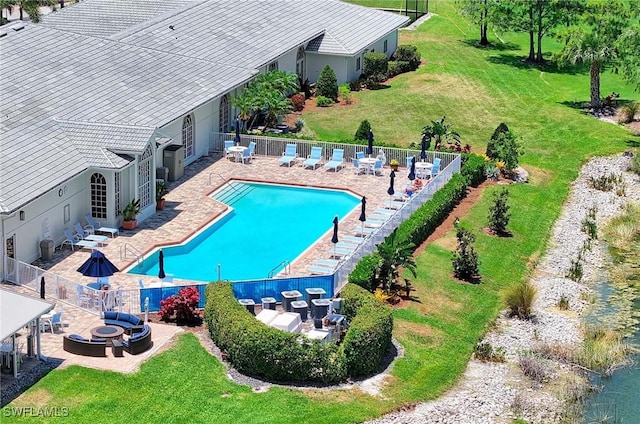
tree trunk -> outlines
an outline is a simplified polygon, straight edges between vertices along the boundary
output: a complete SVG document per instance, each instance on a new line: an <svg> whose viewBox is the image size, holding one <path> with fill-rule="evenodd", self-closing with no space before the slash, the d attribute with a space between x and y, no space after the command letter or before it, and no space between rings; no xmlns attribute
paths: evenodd
<svg viewBox="0 0 640 424"><path fill-rule="evenodd" d="M527 60L527 61L531 62L535 61L534 35L534 28L533 21L534 23L533 12L533 8L529 7L528 11L529 19L529 54Z"/></svg>
<svg viewBox="0 0 640 424"><path fill-rule="evenodd" d="M542 11L539 7L538 9L537 24L537 52L536 61L541 64L545 62L544 61L542 54L542 47L541 49L543 35L542 24Z"/></svg>
<svg viewBox="0 0 640 424"><path fill-rule="evenodd" d="M487 24L482 24L481 27L481 34L480 45L485 46L489 45L488 39L487 36Z"/></svg>
<svg viewBox="0 0 640 424"><path fill-rule="evenodd" d="M602 107L602 102L600 96L600 63L597 61L592 61L590 69L590 90L591 104L592 108L599 109Z"/></svg>

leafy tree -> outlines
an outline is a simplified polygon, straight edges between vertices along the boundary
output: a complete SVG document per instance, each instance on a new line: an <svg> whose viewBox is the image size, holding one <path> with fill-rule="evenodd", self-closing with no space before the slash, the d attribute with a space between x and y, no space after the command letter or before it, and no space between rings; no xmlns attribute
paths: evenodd
<svg viewBox="0 0 640 424"><path fill-rule="evenodd" d="M473 282L479 282L479 268L478 256L473 246L475 239L474 235L470 232L461 227L458 227L456 235L458 242L457 250L453 254L452 264L454 269L454 274L456 278L466 281Z"/></svg>
<svg viewBox="0 0 640 424"><path fill-rule="evenodd" d="M331 99L335 102L338 98L338 87L336 74L330 66L326 65L323 69L317 81L316 87L317 91L317 96L323 96Z"/></svg>
<svg viewBox="0 0 640 424"><path fill-rule="evenodd" d="M510 220L510 216L509 211L510 207L508 203L509 192L507 188L503 188L502 190L493 194L492 204L489 209L488 219L490 228L494 234L500 235L507 234L507 226Z"/></svg>
<svg viewBox="0 0 640 424"><path fill-rule="evenodd" d="M490 44L488 40L487 33L488 26L491 20L490 15L492 11L492 7L496 5L496 0L458 0L457 2L460 9L460 13L470 19L472 23L479 25L480 31L480 39L479 44L483 46L487 46Z"/></svg>
<svg viewBox="0 0 640 424"><path fill-rule="evenodd" d="M41 22L41 13L39 9L40 6L45 6L54 7L56 4L56 0L0 0L0 9L5 9L10 10L14 7L18 7L20 14L20 20L24 19L23 13L26 12L32 22L37 23Z"/></svg>
<svg viewBox="0 0 640 424"><path fill-rule="evenodd" d="M445 142L451 143L452 139L456 144L460 144L460 135L456 131L452 130L452 124L444 122L447 117L443 116L440 121L431 121L431 125L425 126L422 131L422 136L428 143L427 149L430 145L431 140L435 141L434 149L438 150L442 147L442 143Z"/></svg>
<svg viewBox="0 0 640 424"><path fill-rule="evenodd" d="M364 70L363 75L366 80L368 85L372 85L374 86L386 80L388 71L388 59L386 54L378 52L367 52L364 56Z"/></svg>
<svg viewBox="0 0 640 424"><path fill-rule="evenodd" d="M503 162L507 171L511 171L517 167L519 163L519 156L524 154L520 145L518 144L516 135L510 131L505 132L500 132L497 136L492 147L492 156L486 155L499 162Z"/></svg>
<svg viewBox="0 0 640 424"><path fill-rule="evenodd" d="M583 63L588 64L590 68L590 94L591 106L596 109L602 107L602 102L600 94L600 75L608 66L612 66L615 71L620 71L625 79L634 85L636 89L640 89L640 72L638 68L640 61L640 40L637 19L640 12L640 7L636 0L623 1L613 0L589 1L578 25L573 25L559 36L565 41L565 47L556 55L559 65Z"/></svg>
<svg viewBox="0 0 640 424"><path fill-rule="evenodd" d="M525 32L529 34L529 53L526 61L534 62L535 58L534 29L534 11L531 2L527 0L506 0L498 2L496 6L492 17L492 21L497 29L501 31Z"/></svg>
<svg viewBox="0 0 640 424"><path fill-rule="evenodd" d="M299 79L297 74L289 72L285 72L277 70L274 70L267 73L258 75L255 80L255 83L260 86L267 89L272 89L277 91L285 96L292 94L298 91L300 87L299 84Z"/></svg>
<svg viewBox="0 0 640 424"><path fill-rule="evenodd" d="M509 131L508 126L504 123L500 123L492 135L487 145L486 151L486 155L490 158L496 159L496 141L501 133L505 133Z"/></svg>
<svg viewBox="0 0 640 424"><path fill-rule="evenodd" d="M385 292L390 293L393 285L399 276L399 269L402 267L410 271L414 277L417 277L416 268L416 264L413 255L415 245L408 240L399 240L397 236L397 229L393 229L395 230L386 238L384 242L378 245L378 252L381 259L377 271L378 279L382 282Z"/></svg>
<svg viewBox="0 0 640 424"><path fill-rule="evenodd" d="M354 138L354 140L368 140L368 136L370 129L371 131L371 126L368 120L367 121L366 119L361 122L359 127L356 132Z"/></svg>

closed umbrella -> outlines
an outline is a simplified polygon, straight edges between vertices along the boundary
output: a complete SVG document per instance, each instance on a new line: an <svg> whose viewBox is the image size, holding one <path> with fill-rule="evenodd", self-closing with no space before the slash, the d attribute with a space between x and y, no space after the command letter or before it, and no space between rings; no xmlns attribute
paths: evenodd
<svg viewBox="0 0 640 424"><path fill-rule="evenodd" d="M158 263L159 261L159 269L158 278L163 279L167 276L166 275L164 269L164 255L162 249L160 249L159 254Z"/></svg>
<svg viewBox="0 0 640 424"><path fill-rule="evenodd" d="M335 216L333 220L333 235L331 241L334 245L334 255L335 253L336 244L338 243L338 223L339 221L337 216Z"/></svg>
<svg viewBox="0 0 640 424"><path fill-rule="evenodd" d="M391 196L395 193L394 188L394 184L395 172L393 171L391 171L390 176L390 183L387 193Z"/></svg>
<svg viewBox="0 0 640 424"><path fill-rule="evenodd" d="M117 267L107 259L103 253L97 250L94 250L89 258L76 270L86 276L95 277L97 278L110 276L119 271Z"/></svg>
<svg viewBox="0 0 640 424"><path fill-rule="evenodd" d="M426 144L427 140L426 136L423 136L421 142L421 146L420 159L421 157L422 161L425 161L427 156L426 151Z"/></svg>
<svg viewBox="0 0 640 424"><path fill-rule="evenodd" d="M415 181L415 169L416 163L415 165L416 159L414 155L411 160L411 164L410 171L408 175L409 180L413 181L414 179Z"/></svg>
<svg viewBox="0 0 640 424"><path fill-rule="evenodd" d="M368 136L368 145L366 150L366 154L371 155L373 152L374 135L371 129L369 129Z"/></svg>
<svg viewBox="0 0 640 424"><path fill-rule="evenodd" d="M361 213L358 220L362 222L363 232L364 230L364 223L366 220L366 197L363 196L361 202Z"/></svg>
<svg viewBox="0 0 640 424"><path fill-rule="evenodd" d="M40 297L41 299L45 299L45 280L44 276L41 277L40 288Z"/></svg>
<svg viewBox="0 0 640 424"><path fill-rule="evenodd" d="M236 117L235 124L235 134L234 141L236 145L239 145L240 143L240 120L237 118Z"/></svg>

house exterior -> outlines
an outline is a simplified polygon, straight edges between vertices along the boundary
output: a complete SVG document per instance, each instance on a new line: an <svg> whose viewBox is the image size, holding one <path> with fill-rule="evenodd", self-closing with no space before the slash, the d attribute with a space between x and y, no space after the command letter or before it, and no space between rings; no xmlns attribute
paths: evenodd
<svg viewBox="0 0 640 424"><path fill-rule="evenodd" d="M229 132L235 114L228 99L238 94L255 75L274 69L296 73L314 83L327 63L334 69L340 83L359 77L365 52L373 50L392 54L397 46L398 28L408 22L406 17L332 0L199 0L84 0L45 17L41 24L13 23L0 28L1 115L0 124L0 229L2 237L0 275L6 277L6 256L30 263L40 256L39 241L50 238L58 247L64 240L63 229L77 222L85 224L84 215L90 213L104 226L117 227L120 223L119 212L131 199L141 199L140 221L154 214L156 169L164 166L165 150L179 146L184 166L209 153L209 132Z"/></svg>

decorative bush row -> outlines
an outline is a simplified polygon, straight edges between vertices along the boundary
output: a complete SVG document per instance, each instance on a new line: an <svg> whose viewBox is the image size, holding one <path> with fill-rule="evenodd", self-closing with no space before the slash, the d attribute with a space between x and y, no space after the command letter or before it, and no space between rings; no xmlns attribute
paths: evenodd
<svg viewBox="0 0 640 424"><path fill-rule="evenodd" d="M230 363L241 372L266 378L273 381L311 381L329 383L344 381L347 377L361 375L380 366L380 361L388 351L392 328L392 318L390 310L380 303L370 294L357 287L353 289L346 287L344 294L344 304L351 324L343 342L340 346L333 343L322 344L316 340L310 340L297 334L284 332L266 325L259 321L240 305L234 295L231 284L227 282L219 282L207 286L207 301L205 311L205 318L212 338L218 347L225 352ZM365 316L358 316L359 311Z"/></svg>
<svg viewBox="0 0 640 424"><path fill-rule="evenodd" d="M483 158L474 154L464 154L463 163L460 174L456 174L449 180L445 186L436 192L431 199L426 202L398 227L397 236L400 241L408 240L418 246L426 240L444 220L453 209L466 195L468 186L480 184L485 178L485 163ZM363 257L349 276L348 281L370 291L374 290L373 265L378 263L379 259L376 252Z"/></svg>

